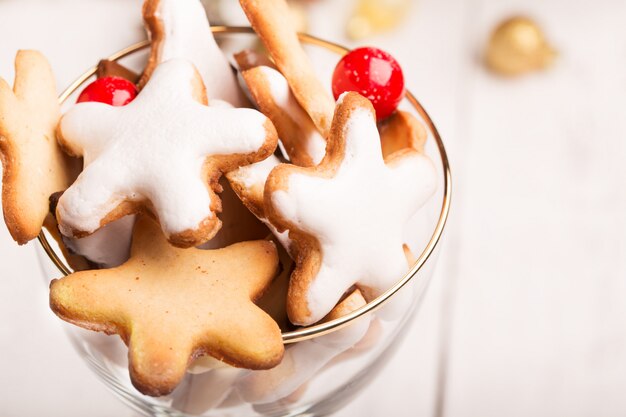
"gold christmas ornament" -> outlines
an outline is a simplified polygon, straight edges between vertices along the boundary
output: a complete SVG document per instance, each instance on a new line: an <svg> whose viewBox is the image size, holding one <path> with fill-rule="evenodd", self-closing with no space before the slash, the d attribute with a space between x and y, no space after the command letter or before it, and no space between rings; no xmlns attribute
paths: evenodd
<svg viewBox="0 0 626 417"><path fill-rule="evenodd" d="M503 75L514 76L545 68L551 64L556 54L552 47L548 44L542 31L534 21L525 17L512 17L499 24L490 37L485 56L486 65L493 71Z"/></svg>
<svg viewBox="0 0 626 417"><path fill-rule="evenodd" d="M396 27L403 19L407 14L409 8L413 0L358 0L357 6L353 15L348 22L347 29L347 35L352 39L356 40L364 38L376 33L392 29Z"/></svg>

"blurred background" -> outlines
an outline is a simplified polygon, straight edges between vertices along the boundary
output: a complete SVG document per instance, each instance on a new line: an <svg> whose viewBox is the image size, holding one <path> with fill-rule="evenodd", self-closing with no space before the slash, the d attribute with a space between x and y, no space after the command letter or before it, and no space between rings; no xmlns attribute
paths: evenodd
<svg viewBox="0 0 626 417"><path fill-rule="evenodd" d="M312 0L291 2L300 29L349 46L374 45L390 51L403 66L408 86L428 110L440 130L450 154L454 177L453 208L436 274L420 312L399 353L373 385L338 416L609 416L626 416L626 239L626 3L618 0L575 1L569 0ZM47 291L41 284L33 245L17 249L2 226L0 230L0 353L0 410L4 416L133 416L96 379L75 354L47 306ZM0 75L11 77L13 57L18 48L37 48L49 56L61 88L83 71L111 52L143 38L139 0L0 0ZM235 0L205 0L213 23L246 24Z"/></svg>

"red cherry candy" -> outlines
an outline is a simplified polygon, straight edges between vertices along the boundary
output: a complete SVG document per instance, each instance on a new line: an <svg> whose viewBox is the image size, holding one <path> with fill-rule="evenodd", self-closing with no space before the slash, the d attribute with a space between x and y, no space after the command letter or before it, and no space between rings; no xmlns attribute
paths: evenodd
<svg viewBox="0 0 626 417"><path fill-rule="evenodd" d="M381 120L391 115L397 108L405 93L404 84L404 77L400 65L390 54L377 48L363 47L351 51L342 58L337 65L333 74L332 87L334 96L337 100L341 94L348 91L356 91L371 101L376 111L377 119Z"/></svg>
<svg viewBox="0 0 626 417"><path fill-rule="evenodd" d="M115 106L123 106L131 102L137 95L137 88L132 82L120 77L104 77L96 80L87 86L81 93L77 100L77 103L84 102L100 102Z"/></svg>

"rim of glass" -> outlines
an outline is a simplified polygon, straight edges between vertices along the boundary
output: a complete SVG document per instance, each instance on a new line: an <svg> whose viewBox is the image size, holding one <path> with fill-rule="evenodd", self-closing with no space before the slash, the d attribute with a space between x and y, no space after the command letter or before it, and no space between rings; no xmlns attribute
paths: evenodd
<svg viewBox="0 0 626 417"><path fill-rule="evenodd" d="M358 309L348 314L334 320L282 333L282 339L285 344L294 343L310 339L333 332L347 326L354 320L364 315L375 311L383 306L396 293L415 277L419 271L433 253L442 236L449 214L451 199L451 172L449 162L443 141L435 125L426 111L412 93L406 90L406 98L413 107L420 115L426 124L436 143L441 160L444 178L442 203L437 224L430 238L428 243L407 274L381 295ZM72 270L65 262L62 255L57 254L51 246L43 230L37 238L49 258L64 276L71 274ZM350 49L305 33L298 33L300 41L306 44L322 47L340 55L347 53ZM66 88L58 98L61 104L84 83L96 73L97 67L93 66L86 71ZM129 46L111 55L107 59L114 61L118 60L146 48L150 45L150 41L146 40ZM240 33L256 35L252 27L218 26L213 26L212 31L215 35Z"/></svg>

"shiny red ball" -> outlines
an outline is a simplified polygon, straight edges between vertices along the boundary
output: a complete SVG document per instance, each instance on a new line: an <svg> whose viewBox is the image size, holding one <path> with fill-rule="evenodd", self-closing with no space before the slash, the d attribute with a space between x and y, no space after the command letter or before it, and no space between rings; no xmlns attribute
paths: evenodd
<svg viewBox="0 0 626 417"><path fill-rule="evenodd" d="M397 61L388 53L377 48L363 47L354 50L345 55L336 66L333 76L332 84L333 94L337 100L342 93L349 91L356 91L371 101L376 111L377 119L381 120L391 115L397 108L405 93L403 72Z"/></svg>
<svg viewBox="0 0 626 417"><path fill-rule="evenodd" d="M104 77L96 80L90 84L82 91L77 100L77 103L84 102L99 102L108 104L114 106L123 106L129 103L136 97L138 92L137 88L132 82L120 77Z"/></svg>

